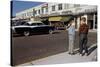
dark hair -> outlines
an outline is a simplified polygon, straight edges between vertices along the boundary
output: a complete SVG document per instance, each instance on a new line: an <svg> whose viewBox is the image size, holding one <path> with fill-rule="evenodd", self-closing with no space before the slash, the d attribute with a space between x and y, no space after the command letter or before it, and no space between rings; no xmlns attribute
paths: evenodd
<svg viewBox="0 0 100 67"><path fill-rule="evenodd" d="M82 21L86 22L86 18L84 17L82 17L81 20L84 20Z"/></svg>

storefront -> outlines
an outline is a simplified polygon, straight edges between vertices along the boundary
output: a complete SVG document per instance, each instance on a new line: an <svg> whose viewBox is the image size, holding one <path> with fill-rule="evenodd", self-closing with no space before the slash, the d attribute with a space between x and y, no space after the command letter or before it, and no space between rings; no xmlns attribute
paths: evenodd
<svg viewBox="0 0 100 67"><path fill-rule="evenodd" d="M82 17L85 17L86 18L86 22L89 26L89 29L96 30L97 28L97 7L89 7L91 8L87 7L82 8L81 10L77 10L77 14L75 15L76 17L76 22L77 26L76 24L77 28L78 29L80 25L80 21Z"/></svg>
<svg viewBox="0 0 100 67"><path fill-rule="evenodd" d="M49 17L49 18L50 25L57 27L64 27L65 25L66 23L67 25L68 20L72 17L68 16L52 16L54 17Z"/></svg>
<svg viewBox="0 0 100 67"><path fill-rule="evenodd" d="M91 14L88 15L88 20L87 21L90 29L97 29L97 14L95 13Z"/></svg>

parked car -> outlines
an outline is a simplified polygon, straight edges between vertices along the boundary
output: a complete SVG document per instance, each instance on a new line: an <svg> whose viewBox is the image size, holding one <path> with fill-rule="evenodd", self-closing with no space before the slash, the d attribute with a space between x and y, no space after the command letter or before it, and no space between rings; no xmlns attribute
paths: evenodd
<svg viewBox="0 0 100 67"><path fill-rule="evenodd" d="M32 22L27 22L22 25L16 25L12 26L12 33L22 34L26 36L28 36L33 33L41 33L39 32L44 33L48 33L52 34L54 29L54 27L52 26L43 24L41 21L36 21Z"/></svg>

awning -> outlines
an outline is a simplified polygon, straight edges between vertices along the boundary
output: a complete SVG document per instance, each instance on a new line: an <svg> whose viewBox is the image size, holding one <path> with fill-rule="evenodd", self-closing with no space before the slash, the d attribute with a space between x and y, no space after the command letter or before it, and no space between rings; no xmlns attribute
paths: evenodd
<svg viewBox="0 0 100 67"><path fill-rule="evenodd" d="M61 17L63 18L59 21L64 22L65 22L70 20L71 16L67 16L69 17Z"/></svg>
<svg viewBox="0 0 100 67"><path fill-rule="evenodd" d="M49 21L59 21L63 18L61 17L51 17L50 16Z"/></svg>
<svg viewBox="0 0 100 67"><path fill-rule="evenodd" d="M49 21L59 21L63 22L67 21L72 17L68 16L63 16L65 17L58 16L60 17L51 17L50 16Z"/></svg>

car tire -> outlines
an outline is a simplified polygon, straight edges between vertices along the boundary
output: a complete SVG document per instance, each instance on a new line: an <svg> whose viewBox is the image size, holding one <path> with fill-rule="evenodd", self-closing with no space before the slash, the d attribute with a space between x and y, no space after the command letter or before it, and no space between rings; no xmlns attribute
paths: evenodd
<svg viewBox="0 0 100 67"><path fill-rule="evenodd" d="M28 31L24 31L23 35L24 33L24 36L29 36L30 34L30 32Z"/></svg>
<svg viewBox="0 0 100 67"><path fill-rule="evenodd" d="M49 34L53 34L53 30L49 30Z"/></svg>

